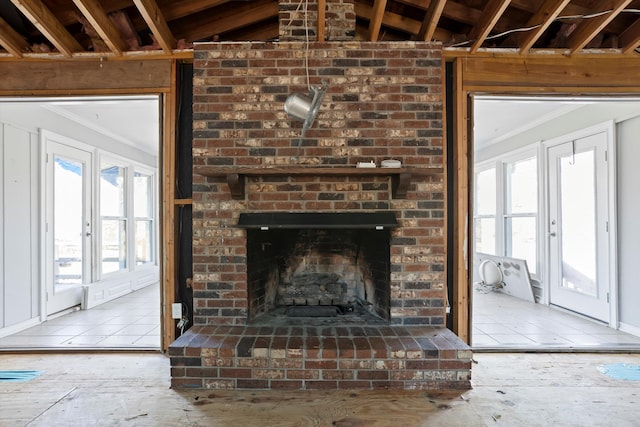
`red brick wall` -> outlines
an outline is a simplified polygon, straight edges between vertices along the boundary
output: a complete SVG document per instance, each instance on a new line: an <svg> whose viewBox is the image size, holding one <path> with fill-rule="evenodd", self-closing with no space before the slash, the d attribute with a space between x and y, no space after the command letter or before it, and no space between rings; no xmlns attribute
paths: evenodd
<svg viewBox="0 0 640 427"><path fill-rule="evenodd" d="M194 82L194 165L207 165L260 167L282 165L354 167L358 161L401 160L404 166L414 168L443 166L442 79L441 46L422 42L338 42L312 43L307 53L303 42L274 43L209 43L195 45ZM194 321L195 325L216 324L245 324L247 319L246 231L235 227L240 212L281 211L362 211L392 210L401 226L393 231L391 246L391 324L443 325L445 293L444 286L444 176L413 176L406 199L392 199L387 177L321 177L313 176L248 178L244 200L234 200L223 177L203 177L195 174L193 191L194 211ZM311 85L318 85L326 79L329 88L315 123L307 133L298 161L292 161L303 124L287 117L283 109L284 101L291 92L308 93L304 58L307 54Z"/></svg>

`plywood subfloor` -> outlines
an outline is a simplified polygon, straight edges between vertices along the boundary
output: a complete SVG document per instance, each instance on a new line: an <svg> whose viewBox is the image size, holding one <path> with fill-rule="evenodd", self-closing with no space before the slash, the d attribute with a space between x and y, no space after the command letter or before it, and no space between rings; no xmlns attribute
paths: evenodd
<svg viewBox="0 0 640 427"><path fill-rule="evenodd" d="M0 355L2 369L33 369L46 371L42 376L24 383L0 383L0 425L15 426L258 426L538 426L558 425L567 426L637 425L640 382L611 379L597 370L600 365L612 363L640 364L640 355L572 354L477 354L473 374L474 389L464 393L433 395L425 392L369 391L346 392L306 391L295 392L194 390L178 391L169 388L169 361L165 356L155 353L129 353L77 354L50 354Z"/></svg>

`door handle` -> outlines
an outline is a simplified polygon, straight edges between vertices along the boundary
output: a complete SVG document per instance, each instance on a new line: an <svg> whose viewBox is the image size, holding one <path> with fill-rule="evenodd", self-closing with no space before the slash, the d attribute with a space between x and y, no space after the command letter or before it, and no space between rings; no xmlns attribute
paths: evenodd
<svg viewBox="0 0 640 427"><path fill-rule="evenodd" d="M550 232L547 234L551 237L555 237L556 236L556 232Z"/></svg>

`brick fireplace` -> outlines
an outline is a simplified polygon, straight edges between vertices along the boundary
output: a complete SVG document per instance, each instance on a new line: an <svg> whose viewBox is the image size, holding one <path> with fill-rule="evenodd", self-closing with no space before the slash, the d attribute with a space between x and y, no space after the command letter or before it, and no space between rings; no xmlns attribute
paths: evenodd
<svg viewBox="0 0 640 427"><path fill-rule="evenodd" d="M446 300L445 279L445 207L441 46L419 42L292 42L272 43L204 43L195 46L194 79L193 295L194 299L194 325L170 346L172 387L275 389L395 388L400 389L462 389L470 387L471 349L444 326ZM311 85L329 84L316 121L300 142L302 124L286 116L282 105L291 92L307 92L307 69ZM384 159L400 160L401 168L380 168ZM376 168L356 168L357 162L375 162Z"/></svg>

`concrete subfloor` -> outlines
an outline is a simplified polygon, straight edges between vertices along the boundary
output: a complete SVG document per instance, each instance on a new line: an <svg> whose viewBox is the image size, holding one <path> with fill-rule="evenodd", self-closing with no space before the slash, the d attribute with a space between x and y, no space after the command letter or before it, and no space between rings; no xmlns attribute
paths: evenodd
<svg viewBox="0 0 640 427"><path fill-rule="evenodd" d="M289 392L267 391L174 390L169 388L169 361L166 356L155 352L128 353L3 354L0 358L0 370L42 370L44 374L27 382L0 382L0 425L5 426L266 426L577 426L637 426L639 422L640 381L610 379L598 369L603 365L623 363L635 368L640 364L640 354L537 354L482 353L474 355L473 389L464 393L436 394L419 391L307 391Z"/></svg>

